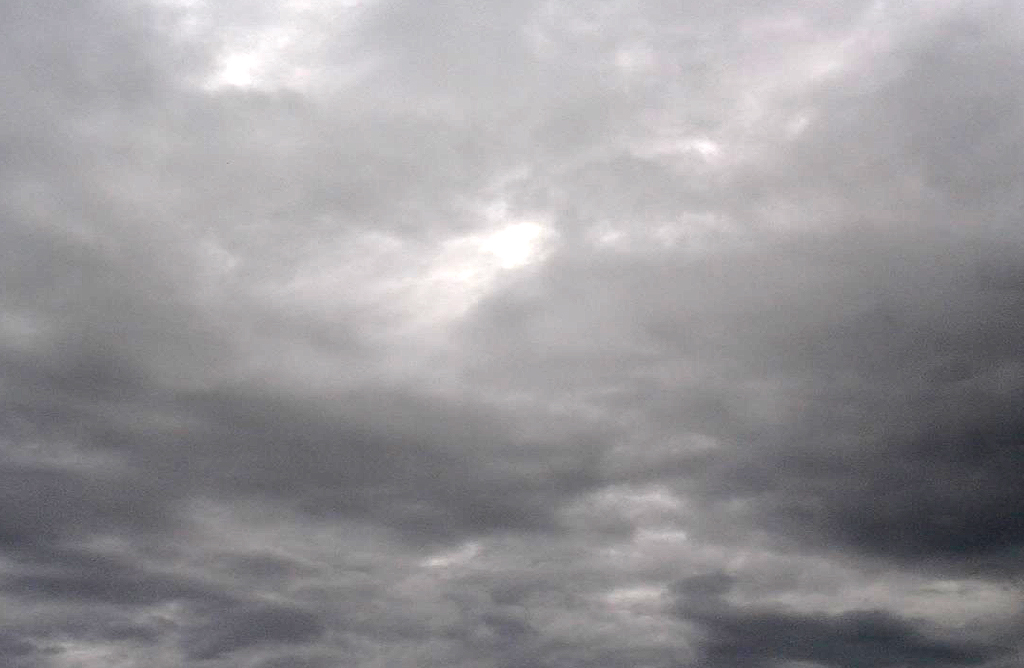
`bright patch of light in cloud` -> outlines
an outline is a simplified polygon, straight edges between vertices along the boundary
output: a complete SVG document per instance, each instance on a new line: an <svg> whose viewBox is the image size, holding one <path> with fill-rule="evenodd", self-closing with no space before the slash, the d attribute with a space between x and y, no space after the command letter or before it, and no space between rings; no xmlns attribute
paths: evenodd
<svg viewBox="0 0 1024 668"><path fill-rule="evenodd" d="M440 569L465 566L471 563L476 556L480 553L481 547L477 542L469 542L455 550L443 552L423 560L422 565L428 568L436 569Z"/></svg>

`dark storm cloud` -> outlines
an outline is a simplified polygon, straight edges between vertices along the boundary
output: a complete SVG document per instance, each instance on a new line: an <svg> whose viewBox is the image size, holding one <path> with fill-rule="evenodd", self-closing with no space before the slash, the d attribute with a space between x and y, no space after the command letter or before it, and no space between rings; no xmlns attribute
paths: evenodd
<svg viewBox="0 0 1024 668"><path fill-rule="evenodd" d="M1013 666L1021 622L1017 591L1024 547L1022 298L1024 171L1022 17L1016 3L602 3L512 2L159 3L108 2L7 4L0 25L0 568L0 656L13 666L580 666Z"/></svg>
<svg viewBox="0 0 1024 668"><path fill-rule="evenodd" d="M731 278L671 270L669 280L683 284L702 278L704 292L745 296L748 304L773 304L769 310L754 306L740 316L719 313L719 305L701 300L697 306L710 314L698 327L710 329L723 356L702 359L700 364L729 366L742 380L730 386L719 381L673 394L655 385L637 386L635 397L669 424L702 429L727 445L719 451L682 456L676 467L707 495L748 499L760 522L781 525L810 542L837 539L871 553L911 560L942 560L969 569L1016 568L1021 543L1021 425L1016 416L1024 381L1019 345L1022 305L1018 296L980 286L970 261L963 267L912 266L916 260L876 246L871 254L879 269L848 274L839 253L827 266L805 263L797 287L741 287ZM649 326L656 336L683 353L706 350L701 331L678 332L673 324L654 321ZM912 297L876 283L874 272L882 277L905 272L923 281ZM775 258L821 257L830 250L777 248ZM780 270L744 252L728 259L769 272ZM751 409L752 402L762 402L769 415Z"/></svg>
<svg viewBox="0 0 1024 668"><path fill-rule="evenodd" d="M810 615L784 610L765 610L734 606L719 598L723 592L719 576L711 575L692 578L678 583L679 600L676 605L677 615L699 626L702 633L702 654L699 665L745 667L774 666L786 661L801 662L839 668L858 668L872 666L922 666L949 667L982 665L1007 653L1006 648L953 642L928 637L908 621L880 611L856 611L834 616Z"/></svg>
<svg viewBox="0 0 1024 668"><path fill-rule="evenodd" d="M822 462L820 457L792 453L803 476L776 497L779 507L773 508L792 529L813 531L874 554L914 561L952 561L967 569L1017 572L1024 531L1020 513L1024 504L1016 472L1021 465L1021 425L1007 415L1013 412L1008 402L1004 408L948 423L937 416L932 424L905 440L899 437L881 442L877 455L867 448L840 473L832 462ZM972 401L957 398L970 407Z"/></svg>

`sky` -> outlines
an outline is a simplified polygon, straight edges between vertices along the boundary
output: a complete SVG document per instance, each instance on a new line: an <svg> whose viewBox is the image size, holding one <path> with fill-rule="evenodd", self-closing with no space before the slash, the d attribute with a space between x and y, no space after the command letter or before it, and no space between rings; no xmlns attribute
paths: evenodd
<svg viewBox="0 0 1024 668"><path fill-rule="evenodd" d="M75 0L0 0L0 666L34 668L1020 668L1024 660L1024 4L1011 0L644 0Z"/></svg>

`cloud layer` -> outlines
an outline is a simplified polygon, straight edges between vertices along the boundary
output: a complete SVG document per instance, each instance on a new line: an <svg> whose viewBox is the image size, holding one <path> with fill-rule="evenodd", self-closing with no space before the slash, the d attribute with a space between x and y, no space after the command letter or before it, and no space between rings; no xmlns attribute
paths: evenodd
<svg viewBox="0 0 1024 668"><path fill-rule="evenodd" d="M88 0L79 3L11 2L0 11L0 599L0 663L16 668L369 666L860 668L1010 668L1021 662L1024 471L1024 14L1015 2L566 3L383 0L273 3Z"/></svg>

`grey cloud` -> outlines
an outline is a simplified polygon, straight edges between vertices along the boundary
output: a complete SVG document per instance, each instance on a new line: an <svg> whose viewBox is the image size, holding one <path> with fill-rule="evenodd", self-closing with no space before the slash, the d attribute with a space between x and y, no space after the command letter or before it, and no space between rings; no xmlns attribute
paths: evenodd
<svg viewBox="0 0 1024 668"><path fill-rule="evenodd" d="M514 92L507 84L520 83L532 67L525 30L537 9L537 2L508 3L492 2L471 6L455 2L444 2L428 7L412 2L397 2L380 5L369 10L369 16L362 26L362 36L369 49L383 49L384 70L413 90L419 90L428 96L445 93L461 97L470 92L502 96Z"/></svg>
<svg viewBox="0 0 1024 668"><path fill-rule="evenodd" d="M977 424L937 425L906 444L898 443L868 466L854 466L848 475L836 478L826 473L822 478L808 472L808 488L822 490L831 483L836 494L811 492L808 499L799 498L800 484L792 486L792 519L874 553L906 559L961 559L967 569L1013 569L1022 544L1021 502L1013 472L1020 463L1016 445L1020 440L1020 427L1007 419L1005 426L978 428ZM816 502L825 509L821 516L813 509ZM988 425L1000 425L996 417Z"/></svg>
<svg viewBox="0 0 1024 668"><path fill-rule="evenodd" d="M673 584L673 591L687 601L696 601L717 600L731 589L735 581L734 577L722 572L716 572L691 576Z"/></svg>
<svg viewBox="0 0 1024 668"><path fill-rule="evenodd" d="M223 571L230 573L236 577L267 581L278 580L288 580L306 575L314 575L317 570L298 562L271 554L247 553L239 554L225 554L218 559Z"/></svg>
<svg viewBox="0 0 1024 668"><path fill-rule="evenodd" d="M247 590L232 591L230 582L217 582L140 566L131 559L75 550L60 551L52 547L41 562L24 560L14 572L7 575L0 590L11 601L57 605L63 618L21 626L12 638L34 638L43 644L68 638L103 645L127 643L150 646L178 638L187 658L198 660L214 659L249 647L295 644L316 640L326 631L323 622L316 613L294 605L270 604L247 600ZM185 618L155 612L153 606L184 605ZM136 622L119 614L133 610Z"/></svg>
<svg viewBox="0 0 1024 668"><path fill-rule="evenodd" d="M390 393L340 397L350 408L330 416L324 408L286 400L266 399L242 391L184 397L182 403L201 425L193 434L176 432L174 439L194 439L189 460L167 459L166 450L147 451L142 455L170 476L187 476L184 484L198 484L212 493L228 492L281 498L315 515L341 513L372 517L403 531L426 538L470 531L541 528L552 525L548 501L592 484L586 461L561 463L555 458L544 458L550 465L546 471L527 461L519 462L507 449L507 429L481 412L448 409ZM358 410L372 406L390 424L386 427L358 417ZM172 455L181 455L182 449L170 449ZM534 446L541 457L543 443Z"/></svg>
<svg viewBox="0 0 1024 668"><path fill-rule="evenodd" d="M693 577L677 583L676 614L700 627L703 633L701 664L712 666L773 666L785 661L808 662L817 665L855 668L863 666L964 666L981 665L1008 653L1007 648L930 638L908 621L881 611L856 611L833 616L804 614L786 610L767 610L734 606L721 598L729 590L721 573Z"/></svg>
<svg viewBox="0 0 1024 668"><path fill-rule="evenodd" d="M325 629L318 615L301 608L278 605L256 605L233 610L227 610L211 619L207 625L195 629L186 634L184 649L186 656L191 659L202 660L217 658L252 646L266 644L297 644L316 640L325 633Z"/></svg>
<svg viewBox="0 0 1024 668"><path fill-rule="evenodd" d="M148 626L125 624L119 625L112 625L107 628L101 629L97 635L104 640L108 640L114 642L122 642L151 644L156 642L160 636L159 630Z"/></svg>
<svg viewBox="0 0 1024 668"><path fill-rule="evenodd" d="M1012 50L986 8L973 16L948 22L886 55L885 85L869 80L878 63L848 72L850 91L835 85L807 98L823 117L767 161L778 173L756 164L758 178L774 179L749 192L750 200L729 213L754 212L744 242L696 256L668 250L601 255L567 246L531 284L496 295L482 305L467 336L472 343L501 350L529 375L526 382L559 397L577 387L614 386L600 401L608 411L638 410L671 430L703 431L725 446L717 451L680 455L674 465L649 472L654 478L681 474L700 496L746 499L760 527L775 527L809 544L835 545L912 563L937 561L969 572L1014 570L1020 547L1020 500L1015 472L1021 431L1012 416L1021 391L1019 337L1020 303L1008 268L1020 247L1012 228L1020 192L1016 188L1018 127L1006 113L964 126L977 150L956 161L946 144L962 136L959 126L991 106L1019 108L1019 87L1006 54ZM957 189L935 171L963 167ZM509 376L492 366L480 370L496 383L507 383ZM971 57L954 58L946 47L953 38ZM773 221L789 205L805 219ZM941 105L923 100L941 88L949 101ZM966 215L976 222L962 229L953 221ZM1000 290L987 277L1004 271ZM771 226L782 223L796 229L781 233ZM954 191L977 194L970 204Z"/></svg>
<svg viewBox="0 0 1024 668"><path fill-rule="evenodd" d="M10 660L25 656L34 652L36 648L34 645L19 637L5 633L0 633L0 656L4 656L6 660Z"/></svg>
<svg viewBox="0 0 1024 668"><path fill-rule="evenodd" d="M120 645L149 647L157 644L168 630L159 623L135 623L119 612L101 611L93 607L88 614L70 614L66 612L46 618L34 620L28 624L24 624L11 631L26 637L31 637L37 646L44 647L58 638L73 638L81 641Z"/></svg>
<svg viewBox="0 0 1024 668"><path fill-rule="evenodd" d="M128 3L10 3L0 28L0 406L0 652L12 666L128 665L659 666L1011 666L1020 615L1009 588L1021 576L1021 316L1021 13L1015 3L703 3L367 2L303 8L301 3ZM516 267L496 253L519 242L492 232L520 222L547 229L545 250ZM216 88L207 79L231 49L252 49L254 84Z"/></svg>
<svg viewBox="0 0 1024 668"><path fill-rule="evenodd" d="M330 668L338 663L337 659L324 656L310 656L289 655L268 659L258 664L257 668Z"/></svg>
<svg viewBox="0 0 1024 668"><path fill-rule="evenodd" d="M25 555L23 572L8 575L2 586L3 592L23 598L84 603L124 605L147 605L175 601L189 601L201 606L222 605L233 598L218 585L186 576L153 571L128 559L82 550L51 547L46 551Z"/></svg>
<svg viewBox="0 0 1024 668"><path fill-rule="evenodd" d="M99 533L137 533L140 537L146 533L172 527L175 521L160 491L147 482L126 476L71 470L57 466L23 465L6 465L0 468L0 478L3 482L0 497L3 501L3 510L0 514L0 539L7 549L32 551L41 546L59 544L63 538Z"/></svg>
<svg viewBox="0 0 1024 668"><path fill-rule="evenodd" d="M825 620L775 613L748 612L733 618L695 616L695 620L704 624L711 630L706 653L708 665L763 666L779 660L809 661L829 666L877 666L896 665L927 666L962 666L979 665L1006 651L1002 648L980 648L969 645L928 640L898 620L879 613L851 613L838 618Z"/></svg>

